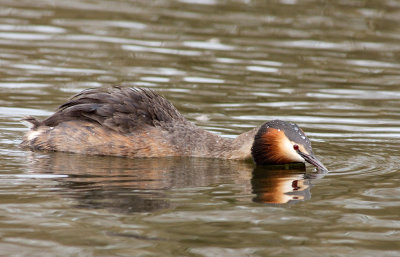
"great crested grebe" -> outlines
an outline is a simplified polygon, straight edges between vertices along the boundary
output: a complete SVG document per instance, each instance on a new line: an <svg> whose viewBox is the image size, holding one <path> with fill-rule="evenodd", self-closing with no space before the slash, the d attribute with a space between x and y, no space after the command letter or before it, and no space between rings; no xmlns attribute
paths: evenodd
<svg viewBox="0 0 400 257"><path fill-rule="evenodd" d="M113 87L105 89L87 89L76 95L59 107L53 115L42 121L27 116L24 120L30 123L31 129L23 138L22 147L34 150L59 151L93 155L105 155L127 157L153 157L186 156L244 160L252 158L257 165L282 164L301 162L307 162L322 170L327 170L321 162L314 156L310 142L304 133L296 124L279 120L274 120L266 122L262 125L240 135L234 139L222 137L207 131L186 120L170 102L150 89Z"/></svg>

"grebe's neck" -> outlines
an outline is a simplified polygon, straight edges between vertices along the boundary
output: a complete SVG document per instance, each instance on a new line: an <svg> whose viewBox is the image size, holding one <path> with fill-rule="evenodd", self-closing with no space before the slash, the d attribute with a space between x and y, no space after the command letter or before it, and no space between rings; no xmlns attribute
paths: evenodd
<svg viewBox="0 0 400 257"><path fill-rule="evenodd" d="M172 133L166 133L163 138L170 138L171 144L176 146L175 152L177 150L178 155L185 156L205 157L210 158L234 159L243 160L252 159L251 150L255 137L260 127L257 127L236 137L235 139L223 137L200 128L191 123L187 123L183 126L181 124L173 126Z"/></svg>
<svg viewBox="0 0 400 257"><path fill-rule="evenodd" d="M259 129L259 126L253 129L238 136L234 139L221 137L216 135L214 136L218 137L217 142L219 143L212 144L208 143L208 146L212 146L209 149L209 157L214 157L227 159L248 160L252 160L251 150L254 140L256 134Z"/></svg>
<svg viewBox="0 0 400 257"><path fill-rule="evenodd" d="M259 127L255 127L257 128L251 129L251 130L241 134L234 139L231 144L230 149L230 154L226 157L230 159L243 159L241 160L248 159L252 159L251 150L254 140L255 136L259 129Z"/></svg>

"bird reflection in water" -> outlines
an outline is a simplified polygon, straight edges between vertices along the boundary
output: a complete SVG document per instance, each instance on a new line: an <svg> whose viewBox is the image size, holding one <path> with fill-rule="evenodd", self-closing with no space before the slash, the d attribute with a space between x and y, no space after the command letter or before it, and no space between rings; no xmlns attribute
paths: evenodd
<svg viewBox="0 0 400 257"><path fill-rule="evenodd" d="M175 194L169 194L170 190L182 188L191 188L202 187L219 184L232 184L239 185L242 190L241 194L255 194L253 202L264 203L283 204L303 200L309 200L311 196L310 189L310 179L306 177L304 164L300 167L280 169L270 169L263 167L256 168L250 163L216 159L194 158L161 158L129 159L114 157L87 156L64 153L49 153L45 154L31 153L33 155L29 171L37 173L50 173L56 175L68 175L64 177L55 178L58 182L57 187L62 196L72 198L77 201L76 207L94 209L106 209L113 212L123 213L144 212L151 212L163 209L172 208L178 203L171 198Z"/></svg>
<svg viewBox="0 0 400 257"><path fill-rule="evenodd" d="M252 188L252 192L256 195L253 199L254 202L276 204L282 204L308 200L312 197L310 191L311 185L309 180L305 178L305 170L300 168L286 169L276 169L256 168L253 172L253 176L251 180Z"/></svg>

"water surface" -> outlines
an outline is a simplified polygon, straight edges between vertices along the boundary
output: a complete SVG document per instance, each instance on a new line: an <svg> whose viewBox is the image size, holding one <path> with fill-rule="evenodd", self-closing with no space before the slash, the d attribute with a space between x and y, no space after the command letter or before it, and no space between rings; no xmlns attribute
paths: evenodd
<svg viewBox="0 0 400 257"><path fill-rule="evenodd" d="M308 1L179 1L0 1L0 194L0 249L4 256L400 256L400 222L399 154L400 131L400 59L399 52L400 4L396 1L338 1L332 2ZM313 167L281 167L277 169L256 169L252 164L235 161L189 158L133 159L86 156L62 153L34 153L21 150L18 145L27 129L18 121L27 114L44 119L70 96L86 88L111 85L151 87L169 99L190 121L221 136L233 137L270 119L282 119L298 123L312 140L315 153L331 172L323 176L315 176Z"/></svg>

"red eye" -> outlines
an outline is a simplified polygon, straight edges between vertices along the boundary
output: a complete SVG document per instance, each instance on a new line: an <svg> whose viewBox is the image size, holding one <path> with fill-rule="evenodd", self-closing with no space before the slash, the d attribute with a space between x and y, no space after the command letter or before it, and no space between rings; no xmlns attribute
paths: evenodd
<svg viewBox="0 0 400 257"><path fill-rule="evenodd" d="M294 150L297 151L299 150L299 146L296 144L294 144L293 147Z"/></svg>

